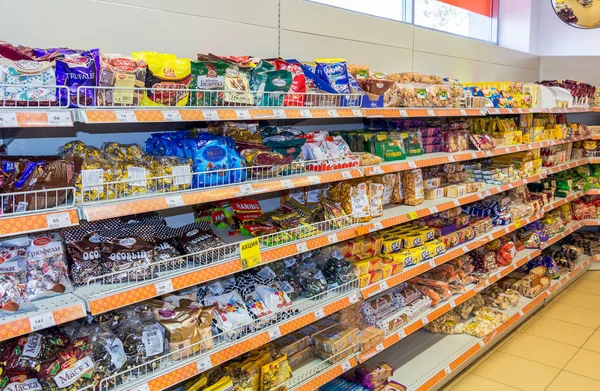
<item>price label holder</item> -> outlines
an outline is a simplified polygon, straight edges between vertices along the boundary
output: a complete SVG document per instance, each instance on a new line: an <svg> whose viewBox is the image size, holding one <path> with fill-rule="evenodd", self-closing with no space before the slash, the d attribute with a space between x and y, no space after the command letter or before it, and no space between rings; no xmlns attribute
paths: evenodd
<svg viewBox="0 0 600 391"><path fill-rule="evenodd" d="M197 368L199 374L204 372L212 368L213 366L210 356L199 359L199 360L196 361Z"/></svg>
<svg viewBox="0 0 600 391"><path fill-rule="evenodd" d="M330 244L334 244L338 242L338 239L337 234L329 234L327 237L329 245Z"/></svg>
<svg viewBox="0 0 600 391"><path fill-rule="evenodd" d="M361 110L359 109L352 109L353 116L358 117L363 117L363 114Z"/></svg>
<svg viewBox="0 0 600 391"><path fill-rule="evenodd" d="M137 122L137 119L133 110L121 110L116 112L117 121L120 122L124 123Z"/></svg>
<svg viewBox="0 0 600 391"><path fill-rule="evenodd" d="M376 345L376 350L378 353L384 350L385 348L383 344L384 343L380 343Z"/></svg>
<svg viewBox="0 0 600 391"><path fill-rule="evenodd" d="M317 185L321 183L320 178L317 176L310 176L309 175L308 180L311 185Z"/></svg>
<svg viewBox="0 0 600 391"><path fill-rule="evenodd" d="M460 111L461 116L467 116L467 114L466 110L462 109Z"/></svg>
<svg viewBox="0 0 600 391"><path fill-rule="evenodd" d="M349 171L343 171L341 174L344 179L352 179L353 177L351 172Z"/></svg>
<svg viewBox="0 0 600 391"><path fill-rule="evenodd" d="M427 112L428 116L435 116L435 111L432 109L428 109Z"/></svg>
<svg viewBox="0 0 600 391"><path fill-rule="evenodd" d="M301 242L296 244L298 254L303 253L308 251L308 247L306 242Z"/></svg>
<svg viewBox="0 0 600 391"><path fill-rule="evenodd" d="M404 329L400 329L402 330L399 330L397 334L400 340L401 339L406 338L406 333Z"/></svg>
<svg viewBox="0 0 600 391"><path fill-rule="evenodd" d="M408 164L411 169L416 169L417 167L417 166L416 162L412 161L409 161Z"/></svg>
<svg viewBox="0 0 600 391"><path fill-rule="evenodd" d="M287 117L285 111L281 109L274 109L273 112L276 119L286 119Z"/></svg>
<svg viewBox="0 0 600 391"><path fill-rule="evenodd" d="M302 118L313 118L312 114L310 109L300 109L300 114Z"/></svg>
<svg viewBox="0 0 600 391"><path fill-rule="evenodd" d="M182 118L178 110L168 110L167 111L163 111L163 114L166 122L178 122L182 121Z"/></svg>
<svg viewBox="0 0 600 391"><path fill-rule="evenodd" d="M383 168L380 166L374 166L372 169L372 174L377 175L383 174L384 172Z"/></svg>
<svg viewBox="0 0 600 391"><path fill-rule="evenodd" d="M358 294L357 293L353 293L349 296L349 300L351 304L356 304L359 300Z"/></svg>
<svg viewBox="0 0 600 391"><path fill-rule="evenodd" d="M269 329L268 333L271 341L281 337L281 332L278 326L273 328Z"/></svg>
<svg viewBox="0 0 600 391"><path fill-rule="evenodd" d="M244 195L249 195L255 192L251 184L243 184L241 185L240 186L240 194L246 196Z"/></svg>
<svg viewBox="0 0 600 391"><path fill-rule="evenodd" d="M167 280L163 281L154 284L158 295L162 295L173 292L175 290L174 289L171 278Z"/></svg>
<svg viewBox="0 0 600 391"><path fill-rule="evenodd" d="M238 109L237 114L238 119L243 120L251 120L252 118L250 112L247 110L239 110Z"/></svg>
<svg viewBox="0 0 600 391"><path fill-rule="evenodd" d="M48 124L52 126L71 126L72 122L71 113L68 111L57 111L53 112L48 112L47 114L48 120Z"/></svg>
<svg viewBox="0 0 600 391"><path fill-rule="evenodd" d="M176 195L172 196L166 196L165 199L166 202L168 207L171 208L185 206L185 202L184 201L180 195Z"/></svg>
<svg viewBox="0 0 600 391"><path fill-rule="evenodd" d="M336 109L329 109L327 110L329 117L334 118L340 117Z"/></svg>
<svg viewBox="0 0 600 391"><path fill-rule="evenodd" d="M382 223L383 222L375 222L371 228L370 227L369 232L374 232L380 230L382 230L384 227Z"/></svg>
<svg viewBox="0 0 600 391"><path fill-rule="evenodd" d="M342 361L341 366L342 370L345 372L349 371L352 367L352 366L349 360L348 359L344 359L346 360Z"/></svg>
<svg viewBox="0 0 600 391"><path fill-rule="evenodd" d="M143 383L143 384L136 386L133 387L128 389L128 391L150 391L150 389L147 383Z"/></svg>
<svg viewBox="0 0 600 391"><path fill-rule="evenodd" d="M323 308L321 308L314 311L315 317L317 320L322 318L325 317L325 313Z"/></svg>
<svg viewBox="0 0 600 391"><path fill-rule="evenodd" d="M418 215L417 213L413 211L414 212L409 212L407 213L407 217L409 221L412 220L418 219Z"/></svg>
<svg viewBox="0 0 600 391"><path fill-rule="evenodd" d="M71 220L69 212L63 212L61 213L55 213L47 215L46 216L47 223L48 229L56 229L66 227L71 225Z"/></svg>
<svg viewBox="0 0 600 391"><path fill-rule="evenodd" d="M280 182L283 188L286 189L290 189L295 188L295 186L292 180L288 179L282 179Z"/></svg>
<svg viewBox="0 0 600 391"><path fill-rule="evenodd" d="M408 117L408 114L406 110L399 110L400 116L401 117Z"/></svg>
<svg viewBox="0 0 600 391"><path fill-rule="evenodd" d="M254 238L252 239L246 240L240 243L240 257L243 270L253 267L262 263L262 255L261 257L259 238Z"/></svg>
<svg viewBox="0 0 600 391"><path fill-rule="evenodd" d="M12 112L10 113L0 113L0 128L14 127L18 127L18 121L16 115L16 113Z"/></svg>
<svg viewBox="0 0 600 391"><path fill-rule="evenodd" d="M220 118L217 111L215 110L202 110L203 115L205 120L209 121L216 120L220 120Z"/></svg>
<svg viewBox="0 0 600 391"><path fill-rule="evenodd" d="M45 312L45 313L33 315L29 317L30 324L32 331L37 331L55 326L56 324L55 320L53 316L52 312Z"/></svg>

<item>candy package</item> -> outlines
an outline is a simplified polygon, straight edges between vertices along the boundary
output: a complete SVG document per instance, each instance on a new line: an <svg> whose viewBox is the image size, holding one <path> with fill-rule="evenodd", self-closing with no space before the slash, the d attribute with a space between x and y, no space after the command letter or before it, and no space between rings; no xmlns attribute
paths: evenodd
<svg viewBox="0 0 600 391"><path fill-rule="evenodd" d="M136 368L131 372L135 375L146 373L158 369L161 362L154 359L165 354L168 349L168 341L165 335L165 329L154 318L153 313L142 311L137 313L135 309L127 308L124 315L125 319L119 326L115 333L122 343L127 359L126 364L128 368Z"/></svg>
<svg viewBox="0 0 600 391"><path fill-rule="evenodd" d="M74 340L61 352L54 357L40 364L38 373L40 382L42 383L42 389L52 391L75 391L96 384L99 380L95 372L95 364L92 357L92 350L87 337L83 337Z"/></svg>
<svg viewBox="0 0 600 391"><path fill-rule="evenodd" d="M37 307L31 304L26 288L27 278L27 249L30 241L25 237L6 240L0 242L0 281L0 313L7 314L13 314L17 312L24 312L37 310Z"/></svg>
<svg viewBox="0 0 600 391"><path fill-rule="evenodd" d="M102 53L100 59L99 86L96 104L99 106L140 106L144 95L144 89L146 78L146 63L143 61L137 61L130 57L113 54Z"/></svg>
<svg viewBox="0 0 600 391"><path fill-rule="evenodd" d="M141 105L146 106L186 106L189 99L189 86L191 78L191 68L189 59L179 58L172 54L167 54L151 52L134 52L132 55L134 59L144 61L147 65L147 72L145 82L146 89L142 98Z"/></svg>
<svg viewBox="0 0 600 391"><path fill-rule="evenodd" d="M62 242L62 237L56 232L43 233L30 236L30 244L27 250L27 281L26 290L28 295L31 300L53 296L59 294L71 292L73 289L69 278L66 257Z"/></svg>
<svg viewBox="0 0 600 391"><path fill-rule="evenodd" d="M228 64L221 61L191 61L191 79L189 88L196 91L192 92L189 101L189 106L222 106L223 104L225 77Z"/></svg>

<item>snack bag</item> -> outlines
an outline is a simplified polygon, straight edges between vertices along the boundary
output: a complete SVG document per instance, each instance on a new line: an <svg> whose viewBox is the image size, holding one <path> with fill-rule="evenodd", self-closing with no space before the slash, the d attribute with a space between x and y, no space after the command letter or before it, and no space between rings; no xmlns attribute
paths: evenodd
<svg viewBox="0 0 600 391"><path fill-rule="evenodd" d="M37 310L36 306L32 305L26 291L27 262L26 257L29 240L25 237L1 241L0 244L0 283L0 314L13 314L19 311L24 312Z"/></svg>
<svg viewBox="0 0 600 391"><path fill-rule="evenodd" d="M70 293L73 289L68 274L66 255L63 246L61 236L56 232L43 233L30 236L30 244L27 250L27 283L26 288L28 296L32 300L64 293Z"/></svg>
<svg viewBox="0 0 600 391"><path fill-rule="evenodd" d="M257 101L255 103L259 106L283 106L285 94L289 91L292 81L292 76L291 72L284 70L274 70L261 73L260 76L260 82L256 96Z"/></svg>
<svg viewBox="0 0 600 391"><path fill-rule="evenodd" d="M146 79L146 63L143 61L137 61L130 57L113 54L102 53L100 60L100 68L98 85L105 88L98 88L97 103L98 106L140 106L144 94L142 88L144 88Z"/></svg>
<svg viewBox="0 0 600 391"><path fill-rule="evenodd" d="M261 367L261 378L260 391L264 391L279 390L278 386L284 383L291 378L292 372L286 354L280 358L272 362Z"/></svg>
<svg viewBox="0 0 600 391"><path fill-rule="evenodd" d="M6 369L0 368L0 390L5 391L21 390L40 391L42 390L42 386L40 380L30 371L19 369Z"/></svg>
<svg viewBox="0 0 600 391"><path fill-rule="evenodd" d="M232 106L246 106L254 104L254 97L250 89L249 80L247 74L240 69L240 67L234 64L228 64L229 65L226 70L224 104Z"/></svg>
<svg viewBox="0 0 600 391"><path fill-rule="evenodd" d="M88 341L88 337L82 337L72 341L67 348L52 358L42 363L39 368L39 379L42 384L43 389L62 391L75 391L95 384L98 380L95 376L95 364L93 360L91 347Z"/></svg>
<svg viewBox="0 0 600 391"><path fill-rule="evenodd" d="M189 106L223 106L225 80L225 76L228 65L227 63L218 61L191 61L191 78L189 88L198 91L193 91L190 97Z"/></svg>
<svg viewBox="0 0 600 391"><path fill-rule="evenodd" d="M287 62L281 59L275 59L274 62L276 69L287 70L292 74L292 83L290 87L290 93L285 96L284 102L284 106L290 106L295 107L300 106L304 106L306 89L306 78L301 66L297 63Z"/></svg>
<svg viewBox="0 0 600 391"><path fill-rule="evenodd" d="M77 89L80 87L94 87L98 85L99 72L100 68L100 60L99 49L92 49L88 51L80 51L68 49L48 49L53 53L60 54L56 61L56 79L57 85L63 85L68 87L68 91L63 89L59 89L59 101L62 106L74 107L95 105L95 88L89 88Z"/></svg>
<svg viewBox="0 0 600 391"><path fill-rule="evenodd" d="M315 71L316 75L340 94L351 94L347 69L347 65L344 59L334 58L319 58L315 60L316 66Z"/></svg>
<svg viewBox="0 0 600 391"><path fill-rule="evenodd" d="M131 54L134 59L143 61L148 65L145 86L148 90L144 93L141 104L144 106L186 106L189 99L189 92L181 90L188 90L191 78L191 67L189 59L179 58L172 54L166 54L151 52L136 52Z"/></svg>

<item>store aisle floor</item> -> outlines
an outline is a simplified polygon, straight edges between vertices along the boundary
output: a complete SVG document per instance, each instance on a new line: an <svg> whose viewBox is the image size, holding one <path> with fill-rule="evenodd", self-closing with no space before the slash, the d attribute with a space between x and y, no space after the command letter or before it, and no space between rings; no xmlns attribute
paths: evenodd
<svg viewBox="0 0 600 391"><path fill-rule="evenodd" d="M515 390L530 391L563 391L567 390L588 391L600 391L600 371L598 365L600 361L600 271L589 271L569 287L547 306L541 309L498 343L482 357L472 364L442 389L444 391L511 391Z"/></svg>

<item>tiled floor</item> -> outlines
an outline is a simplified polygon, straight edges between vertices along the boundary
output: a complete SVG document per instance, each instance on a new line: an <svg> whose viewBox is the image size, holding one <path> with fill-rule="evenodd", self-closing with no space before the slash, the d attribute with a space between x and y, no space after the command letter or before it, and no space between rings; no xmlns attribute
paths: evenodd
<svg viewBox="0 0 600 391"><path fill-rule="evenodd" d="M540 310L497 344L483 356L467 368L441 390L445 391L519 391L563 391L567 390L588 391L600 391L600 271L589 271L570 286L548 305Z"/></svg>

